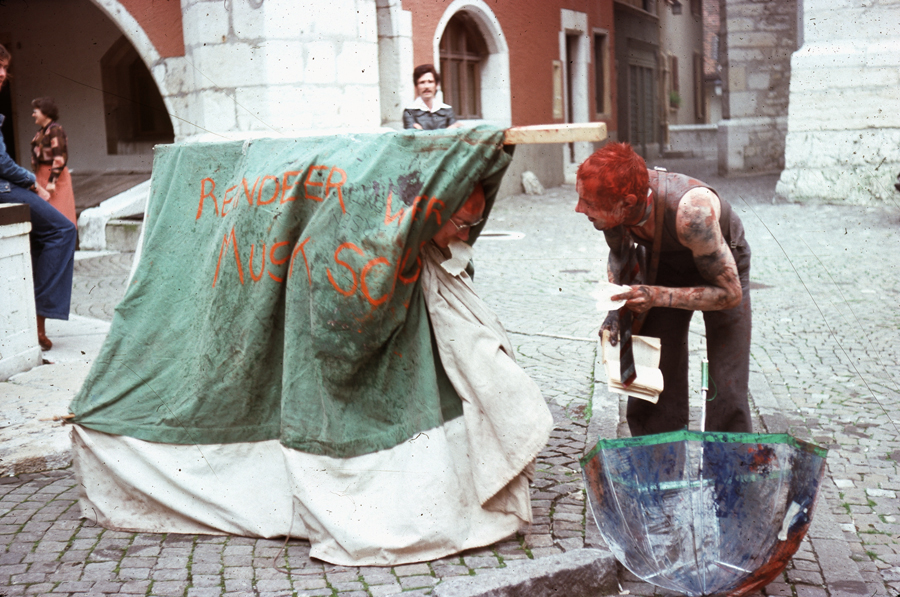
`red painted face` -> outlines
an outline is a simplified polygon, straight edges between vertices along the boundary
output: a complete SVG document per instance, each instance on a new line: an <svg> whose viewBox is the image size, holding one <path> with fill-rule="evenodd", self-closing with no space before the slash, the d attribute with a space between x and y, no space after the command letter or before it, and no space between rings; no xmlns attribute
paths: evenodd
<svg viewBox="0 0 900 597"><path fill-rule="evenodd" d="M468 240L471 228L481 222L485 206L484 191L479 183L466 202L439 230L433 238L434 243L441 248L447 248L450 242L457 239L464 241Z"/></svg>
<svg viewBox="0 0 900 597"><path fill-rule="evenodd" d="M624 201L607 202L588 195L584 192L582 182L578 181L576 185L576 190L578 194L578 200L575 211L584 214L596 229L601 231L610 229L625 223L627 212Z"/></svg>

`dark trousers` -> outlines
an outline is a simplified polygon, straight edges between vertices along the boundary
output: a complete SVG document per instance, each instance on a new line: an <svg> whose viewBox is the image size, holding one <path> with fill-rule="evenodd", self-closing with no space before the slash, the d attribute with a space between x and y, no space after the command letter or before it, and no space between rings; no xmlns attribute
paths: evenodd
<svg viewBox="0 0 900 597"><path fill-rule="evenodd" d="M710 431L753 432L748 401L748 386L751 331L751 305L749 287L749 248L744 266L739 268L742 287L742 301L739 306L727 310L703 312L707 343L707 357L709 361L709 389L706 407L705 430ZM632 436L654 434L687 428L689 421L688 345L689 325L693 311L655 307L650 310L639 335L661 338L660 368L664 379L664 389L655 405L642 399L628 397L627 419ZM661 279L657 282L664 286L691 286L691 282L709 284L700 280L682 280L682 284L668 284ZM694 389L699 395L699 388Z"/></svg>
<svg viewBox="0 0 900 597"><path fill-rule="evenodd" d="M55 319L68 320L71 300L75 248L77 240L77 231L76 226L51 205L29 190L10 184L10 192L0 192L0 203L24 203L30 206L32 229L30 235L36 311L38 315Z"/></svg>

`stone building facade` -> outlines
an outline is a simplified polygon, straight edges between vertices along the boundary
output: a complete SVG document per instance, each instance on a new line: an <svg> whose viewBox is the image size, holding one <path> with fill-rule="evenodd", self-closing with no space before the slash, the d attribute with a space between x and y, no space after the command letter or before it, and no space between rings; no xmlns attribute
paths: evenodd
<svg viewBox="0 0 900 597"><path fill-rule="evenodd" d="M803 0L803 44L792 58L790 97L784 167L776 190L778 194L793 200L864 204L883 202L896 203L898 194L893 185L900 170L900 34L897 30L900 19L900 0L870 0L855 2L832 0Z"/></svg>
<svg viewBox="0 0 900 597"><path fill-rule="evenodd" d="M612 0L505 0L490 2L483 0L402 0L403 9L409 11L412 36L412 57L402 59L409 64L433 63L442 71L444 100L452 105L458 114L472 122L483 121L506 126L605 121L611 138L617 135L616 75L613 57L614 25ZM574 169L594 150L590 143L517 146L504 186L517 180L525 169L533 171L546 186L555 186L574 179ZM401 108L414 100L410 81L410 90Z"/></svg>
<svg viewBox="0 0 900 597"><path fill-rule="evenodd" d="M32 133L30 99L49 94L57 99L70 142L70 168L77 172L150 172L153 144L177 141L206 141L353 131L374 131L400 127L402 111L414 98L412 71L415 63L444 63L446 32L468 26L478 41L474 67L478 94L464 119L471 123L486 122L500 126L605 121L615 136L614 67L611 56L613 0L501 0L231 0L33 0L1 6L0 39L13 53L14 78L11 82L11 133L20 163L27 164ZM561 184L566 166L585 158L590 146L524 148L516 152L514 170L536 169L547 185Z"/></svg>
<svg viewBox="0 0 900 597"><path fill-rule="evenodd" d="M798 48L797 26L798 0L763 1L759 0L720 0L720 60L723 82L722 119L718 125L718 160L720 173L780 171L784 166L784 147L786 134L791 66L791 56Z"/></svg>

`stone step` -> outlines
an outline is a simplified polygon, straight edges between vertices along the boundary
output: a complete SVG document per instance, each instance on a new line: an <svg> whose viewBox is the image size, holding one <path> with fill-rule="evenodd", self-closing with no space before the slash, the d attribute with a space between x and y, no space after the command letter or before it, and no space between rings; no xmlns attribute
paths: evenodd
<svg viewBox="0 0 900 597"><path fill-rule="evenodd" d="M121 218L109 220L106 225L106 250L125 252L135 252L140 238L143 223L142 219Z"/></svg>

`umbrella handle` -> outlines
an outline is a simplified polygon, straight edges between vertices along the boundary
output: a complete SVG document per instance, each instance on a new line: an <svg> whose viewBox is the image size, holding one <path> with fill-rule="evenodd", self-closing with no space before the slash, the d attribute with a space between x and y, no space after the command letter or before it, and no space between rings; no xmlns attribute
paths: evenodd
<svg viewBox="0 0 900 597"><path fill-rule="evenodd" d="M706 406L708 391L709 374L708 369L708 358L703 358L701 362L701 409L700 428L701 432L705 432L705 422Z"/></svg>

